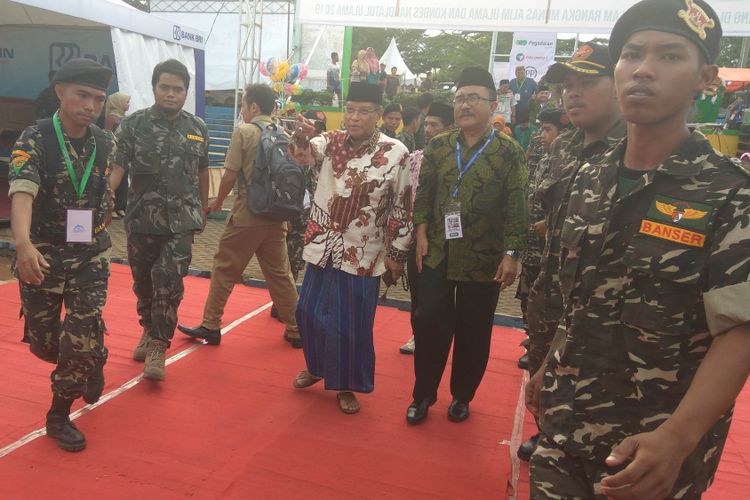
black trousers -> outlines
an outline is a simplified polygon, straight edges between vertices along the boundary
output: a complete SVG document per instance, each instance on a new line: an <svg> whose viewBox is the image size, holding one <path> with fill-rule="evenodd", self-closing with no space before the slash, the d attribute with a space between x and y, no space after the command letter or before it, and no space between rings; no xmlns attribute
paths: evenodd
<svg viewBox="0 0 750 500"><path fill-rule="evenodd" d="M416 327L415 318L419 300L419 288L418 279L419 275L416 262L416 250L414 246L409 252L408 252L406 266L407 279L409 284L409 289L411 305L410 318L412 330L412 335L415 335Z"/></svg>
<svg viewBox="0 0 750 500"><path fill-rule="evenodd" d="M435 269L424 266L418 276L419 300L414 318L415 332L415 356L414 363L416 379L412 397L417 401L436 397L438 388L452 344L454 344L451 379L451 393L455 399L467 403L472 400L484 374L488 360L494 316L500 289L499 284L492 282L471 282L451 281L447 279L447 258Z"/></svg>

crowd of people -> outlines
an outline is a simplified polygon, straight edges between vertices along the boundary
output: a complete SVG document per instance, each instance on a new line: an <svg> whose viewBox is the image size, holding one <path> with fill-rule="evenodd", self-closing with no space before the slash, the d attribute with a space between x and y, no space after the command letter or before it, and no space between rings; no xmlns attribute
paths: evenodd
<svg viewBox="0 0 750 500"><path fill-rule="evenodd" d="M642 0L623 13L613 28L608 46L584 43L568 61L554 64L539 85L519 69L514 80L496 83L488 71L472 67L462 70L451 105L435 102L424 92L415 108L385 103L389 91L378 76L384 71L371 48L360 51L353 65L342 130L327 130L319 115L297 116L287 155L310 176L300 251L307 268L298 297L288 249L290 223L260 217L249 208L247 193L255 180L262 138L274 125L275 93L264 84L248 86L242 98L242 123L233 134L217 199L208 203L208 136L204 122L182 109L191 80L185 67L172 59L155 66L151 83L156 104L123 117L127 95L113 103L113 134L92 124L103 108L112 71L89 60L71 60L52 77L59 108L52 117L26 129L13 150L10 173L15 261L25 319L24 340L34 355L55 365L46 432L66 451L85 449L85 438L68 417L72 402L79 397L92 404L102 395L107 354L101 312L105 305L111 241L106 230L122 179L129 178L125 219L129 259L143 334L132 356L144 363L144 379L165 380L165 353L174 334L194 234L205 227L207 213L218 210L235 185L240 189L217 249L201 325L178 329L193 338L220 345L223 307L251 256L257 255L287 341L304 352L304 367L291 382L299 390L322 381L346 415L361 411L357 394L375 390L373 328L381 280L391 286L405 273L410 284L412 336L400 350L415 355L412 400L404 413L409 426L426 421L452 348L449 421L465 422L486 369L498 294L515 283L523 311L528 353L518 364L530 371L525 401L540 430L517 451L530 462L531 498L699 498L712 482L729 429L733 403L750 373L750 229L750 172L737 161L720 154L686 124L696 94L715 81L722 23L705 0Z"/></svg>

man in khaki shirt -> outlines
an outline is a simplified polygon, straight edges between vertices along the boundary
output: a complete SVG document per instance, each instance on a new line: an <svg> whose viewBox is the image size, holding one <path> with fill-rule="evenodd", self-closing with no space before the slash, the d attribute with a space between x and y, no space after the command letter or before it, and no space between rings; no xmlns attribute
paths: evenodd
<svg viewBox="0 0 750 500"><path fill-rule="evenodd" d="M202 324L193 329L179 324L178 329L185 334L194 338L205 339L208 344L219 345L221 337L220 326L224 308L234 285L241 279L243 272L251 258L256 255L273 301L276 306L281 320L286 325L284 337L295 349L302 346L295 318L297 295L296 285L291 273L286 244L287 228L286 222L273 221L256 216L249 211L246 202L247 185L253 174L254 163L261 136L261 129L271 123L270 115L275 105L275 95L268 85L258 84L248 86L243 95L241 113L245 123L235 128L225 160L225 172L222 178L217 197L209 206L209 211L218 211L238 180L238 194L215 255L211 278L211 287L206 301Z"/></svg>

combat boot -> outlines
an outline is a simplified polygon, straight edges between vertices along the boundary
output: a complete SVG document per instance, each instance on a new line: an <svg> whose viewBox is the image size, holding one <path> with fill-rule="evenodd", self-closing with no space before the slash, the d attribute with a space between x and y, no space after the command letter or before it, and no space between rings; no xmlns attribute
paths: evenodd
<svg viewBox="0 0 750 500"><path fill-rule="evenodd" d="M148 345L150 340L150 336L148 332L144 329L142 335L138 344L134 350L133 355L133 359L137 361L145 361L148 350Z"/></svg>
<svg viewBox="0 0 750 500"><path fill-rule="evenodd" d="M103 347L103 356L97 359L93 372L88 378L86 388L82 395L83 398L86 403L91 404L95 403L100 399L105 383L103 369L108 357L108 350Z"/></svg>
<svg viewBox="0 0 750 500"><path fill-rule="evenodd" d="M165 353L167 349L167 343L156 339L152 339L149 344L148 348L148 352L146 356L143 377L147 379L161 381L165 380Z"/></svg>
<svg viewBox="0 0 750 500"><path fill-rule="evenodd" d="M65 451L76 452L85 449L86 445L86 441L84 436L70 420L69 416L70 410L73 400L64 398L57 395L53 395L52 406L47 414L46 423L46 432L47 436L56 440L59 447Z"/></svg>

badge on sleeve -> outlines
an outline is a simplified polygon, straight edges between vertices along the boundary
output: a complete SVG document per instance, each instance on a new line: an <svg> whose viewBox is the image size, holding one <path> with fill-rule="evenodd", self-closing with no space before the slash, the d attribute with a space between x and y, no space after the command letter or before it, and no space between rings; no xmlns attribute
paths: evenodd
<svg viewBox="0 0 750 500"><path fill-rule="evenodd" d="M14 169L16 174L18 174L23 166L27 163L30 158L30 154L23 150L17 149L12 151L11 156L11 164Z"/></svg>

